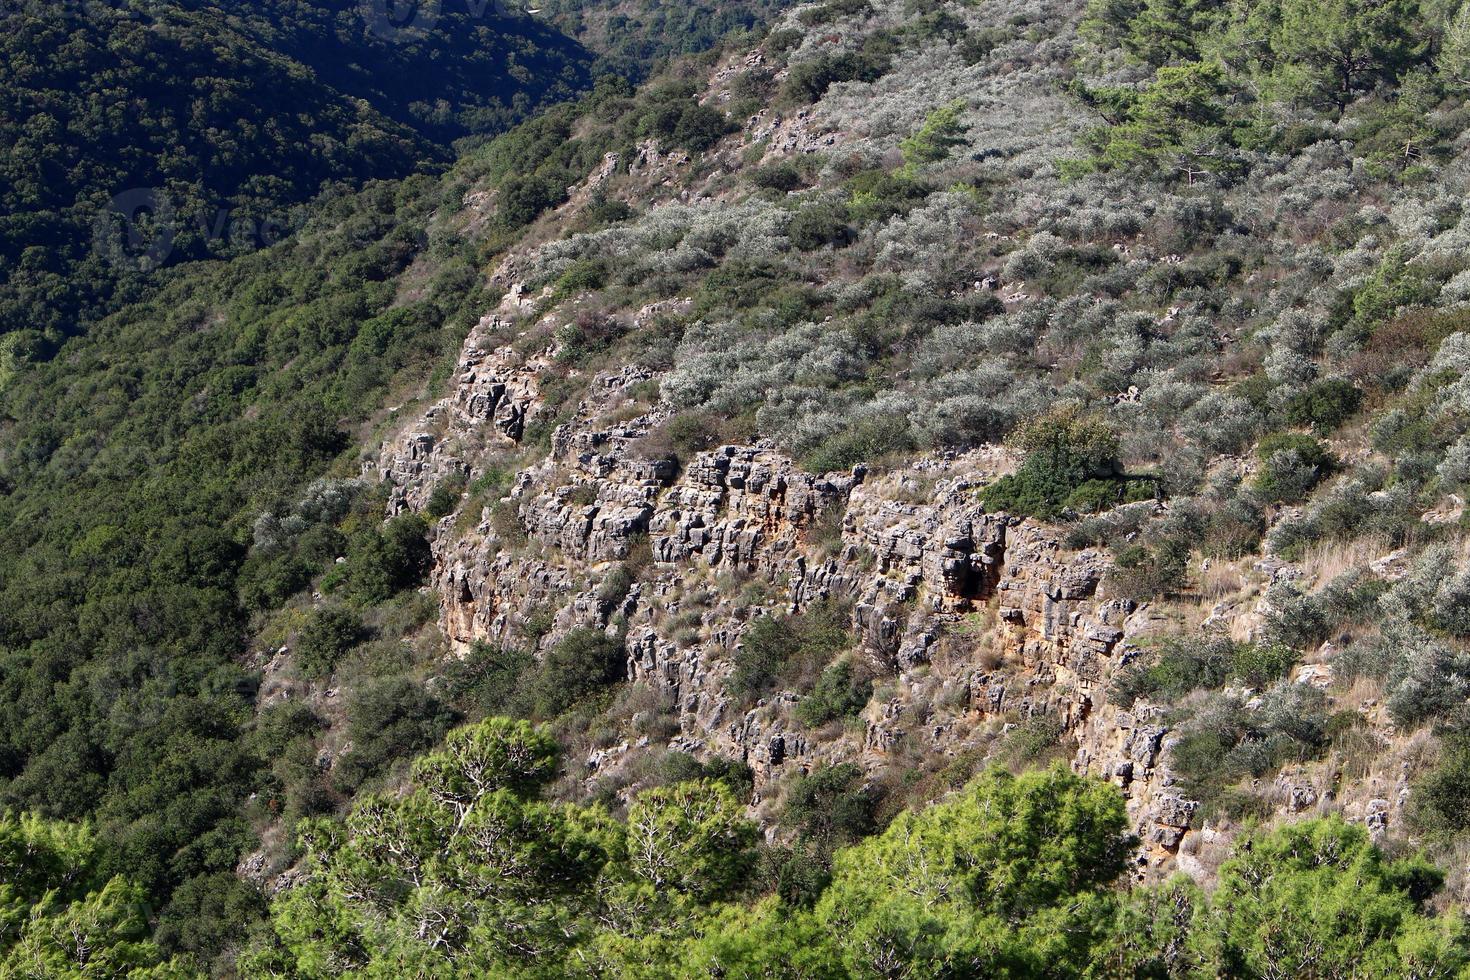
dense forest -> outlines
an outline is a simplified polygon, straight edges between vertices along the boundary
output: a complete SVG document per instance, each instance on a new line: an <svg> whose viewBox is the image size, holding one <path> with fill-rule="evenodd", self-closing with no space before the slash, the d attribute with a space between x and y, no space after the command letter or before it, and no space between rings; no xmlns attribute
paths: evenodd
<svg viewBox="0 0 1470 980"><path fill-rule="evenodd" d="M350 185L447 164L455 138L500 132L537 109L569 98L589 83L592 55L571 39L529 17L489 4L481 17L459 4L447 4L432 24L368 17L373 5L295 2L209 4L131 0L125 3L39 5L6 14L0 44L5 112L0 119L0 324L9 358L44 356L62 339L125 300L138 299L156 267L187 260L236 255L278 241L298 228L303 204L338 182Z"/></svg>
<svg viewBox="0 0 1470 980"><path fill-rule="evenodd" d="M662 1L629 3L624 0L547 0L536 5L538 16L551 22L598 54L598 69L632 79L645 78L671 57L705 51L732 34L757 30L790 4L779 0L696 0L680 3Z"/></svg>
<svg viewBox="0 0 1470 980"><path fill-rule="evenodd" d="M455 144L470 145L586 88L596 75L612 72L637 81L669 55L701 50L734 31L752 29L774 10L771 5L607 8L586 4L558 5L530 16L522 6L497 2L437 2L420 6L280 0L262 4L131 1L120 3L33 5L7 14L0 52L7 69L3 95L9 109L0 120L0 209L0 326L7 358L46 356L58 342L125 301L140 299L156 268L185 260L226 257L275 243L300 227L303 205L327 187L435 169L453 160Z"/></svg>
<svg viewBox="0 0 1470 980"><path fill-rule="evenodd" d="M5 16L0 147L0 828L0 976L1195 977L1461 976L1470 970L1463 867L1470 760L1470 579L1462 535L1469 460L1470 215L1463 205L1470 6L1357 0L831 0L813 5L560 3L531 12L445 3L408 13L323 3L135 3ZM697 748L671 707L628 679L628 611L653 593L681 648L731 626L730 704L749 715L787 703L804 740L862 739L865 713L925 681L873 655L852 601L795 602L749 573L664 591L649 542L578 571L561 607L516 611L515 640L449 648L432 584L437 544L480 534L497 559L574 562L528 534L525 487L611 373L645 374L609 423L621 437L646 415L652 469L685 474L715 445L759 441L814 476L901 473L908 462L1004 444L1017 465L966 499L1054 531L1069 549L1109 555L1108 596L1170 624L1121 665L1105 698L1158 722L1174 788L1198 806L1190 829L1236 835L1208 881L1148 877L1119 781L1073 772L1060 717L1008 714L980 753L805 766L762 795L752 762ZM379 444L453 387L459 347L516 284L529 314L491 325L488 343L538 361L540 412L520 435L402 510L373 466ZM1405 818L1391 830L1271 803L1273 779L1320 763L1337 791L1396 768ZM833 512L808 534L814 557L871 568ZM1317 577L1271 577L1244 612L1226 608L1232 580L1266 561ZM95 216L127 189L144 189L139 241ZM584 760L621 740L649 753L605 776ZM935 641L985 649L983 611ZM598 491L566 482L560 499L596 511ZM908 727L940 730L941 694ZM1295 680L1330 653L1330 685ZM910 507L928 491L921 470L896 501ZM1391 549L1400 572L1373 573L1366 558Z"/></svg>
<svg viewBox="0 0 1470 980"><path fill-rule="evenodd" d="M464 160L445 180L421 177L321 199L301 232L270 248L234 260L185 268L151 300L113 315L64 347L64 355L12 373L2 394L9 422L0 467L4 488L0 644L5 652L0 752L6 802L60 818L94 816L107 848L98 859L105 874L123 873L156 898L165 930L187 949L210 955L238 936L255 900L231 872L252 836L246 799L274 784L270 764L290 740L314 731L310 716L274 719L262 729L251 723L258 673L241 660L254 621L312 584L335 558L343 603L392 620L384 635L420 626L427 611L412 590L424 575L423 524L413 517L379 529L382 497L355 481L355 440L388 394L431 373L493 298L474 269L613 146L636 140L663 103L610 82L580 104L558 109ZM333 803L394 759L431 745L458 715L403 679L379 685L352 703L352 725L380 735L382 756L358 752L359 777L304 801L307 812ZM526 203L467 233L465 190L483 178ZM328 636L323 670L357 641ZM574 121L604 118L585 139L567 139ZM259 523L262 514L288 521L290 533L269 535Z"/></svg>

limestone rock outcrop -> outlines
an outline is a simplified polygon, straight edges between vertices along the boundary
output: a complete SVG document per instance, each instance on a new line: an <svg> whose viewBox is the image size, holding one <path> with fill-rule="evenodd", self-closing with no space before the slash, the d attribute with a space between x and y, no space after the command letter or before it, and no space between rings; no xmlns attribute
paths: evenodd
<svg viewBox="0 0 1470 980"><path fill-rule="evenodd" d="M667 705L677 731L666 740L668 748L741 758L756 772L755 810L787 774L848 760L875 774L915 753L934 760L984 753L998 735L1034 716L1057 719L1076 766L1115 781L1126 794L1148 861L1167 864L1188 832L1196 805L1179 792L1163 760L1169 730L1159 711L1143 703L1124 710L1107 702L1107 684L1151 620L1132 603L1105 595L1106 554L1066 549L1053 530L984 509L978 490L1014 465L1002 448L926 457L891 472L807 473L770 444L724 445L676 462L658 439L670 412L643 397L652 375L632 367L595 377L574 414L552 433L549 453L522 466L504 499L439 522L433 577L447 637L460 652L476 641L548 646L579 625L622 632L629 681L646 685ZM380 451L375 471L394 485L389 509L422 508L437 481L453 476L473 481L483 460L514 446L539 408L537 378L555 352L519 357L511 347L487 350L482 338L505 324L490 318L467 339L451 391ZM726 689L747 626L761 615L798 613L825 599L851 607L855 650L882 679L859 728L806 730L793 715L800 694L781 690L750 706ZM584 759L588 779L612 773L648 741L629 737ZM625 595L604 595L603 584L622 563L635 561L643 569Z"/></svg>

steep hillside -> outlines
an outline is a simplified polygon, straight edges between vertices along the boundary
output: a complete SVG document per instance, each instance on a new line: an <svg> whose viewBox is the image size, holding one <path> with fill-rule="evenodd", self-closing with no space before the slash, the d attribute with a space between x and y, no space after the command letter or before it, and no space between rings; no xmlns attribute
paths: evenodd
<svg viewBox="0 0 1470 980"><path fill-rule="evenodd" d="M668 0L549 0L535 5L539 16L598 53L600 69L626 77L642 78L669 57L706 51L734 33L763 29L779 12L795 5L787 0L697 0L693 2L672 2Z"/></svg>
<svg viewBox="0 0 1470 980"><path fill-rule="evenodd" d="M425 574L423 528L411 520L380 529L384 496L356 480L358 444L378 406L422 385L440 364L445 375L467 330L499 297L483 276L485 261L522 236L525 224L614 147L656 127L678 94L638 96L611 82L581 104L560 107L464 160L447 177L381 183L321 200L300 232L270 248L231 261L185 266L151 300L110 316L51 360L17 369L4 390L0 566L3 707L0 711L0 776L6 805L98 822L101 874L125 872L152 897L160 937L205 959L242 941L261 901L231 873L258 830L282 831L279 761L292 779L315 768L295 752L322 728L310 713L253 721L260 672L254 644L297 633L313 581L340 555L340 594L367 611L367 622L332 635L317 671L330 672L340 643L381 635L385 674L376 700L354 698L360 724L383 735L375 758L360 741L356 775L314 782L305 800L292 798L289 816L331 810L390 764L432 745L461 714L406 678L434 647L430 637L410 656L396 644L434 612L414 590Z"/></svg>
<svg viewBox="0 0 1470 980"><path fill-rule="evenodd" d="M696 96L745 122L704 154L663 153L652 142L607 160L494 271L509 297L470 334L450 393L387 445L366 474L394 486L389 507L438 514L433 577L445 632L475 678L483 710L552 720L570 755L562 792L626 801L667 777L670 753L749 766L753 810L789 844L804 779L851 765L845 789L878 822L992 760L1060 756L1123 787L1145 878L1182 869L1208 883L1243 823L1298 813L1339 813L1382 839L1458 845L1447 801L1460 771L1454 734L1439 769L1434 731L1454 732L1464 708L1458 581L1463 577L1455 399L1464 261L1459 207L1443 189L1463 178L1457 81L1432 72L1452 51L1400 47L1394 28L1354 22L1376 73L1337 77L1330 53L1291 47L1300 11L1286 10L1275 64L1256 65L1231 48L1231 16L1191 28L1221 62L1108 55L1081 39L1139 32L1143 13L1059 5L952 5L921 12L878 4L828 4L796 11L760 49L719 63ZM604 231L573 233L582 206L625 202L631 215ZM1437 23L1407 6L1393 15L1434 37Z"/></svg>
<svg viewBox="0 0 1470 980"><path fill-rule="evenodd" d="M99 844L47 823L15 829L87 870L68 907L96 903L111 875L162 897L149 962L174 954L256 975L939 976L1452 975L1470 960L1463 918L1470 577L1465 543L1467 284L1463 91L1470 15L1414 4L1128 4L1063 0L835 0L790 11L758 45L681 61L637 91L610 81L469 154L448 174L338 197L293 240L229 264L192 270L7 388L0 516L0 718L5 802L65 819L96 816Z"/></svg>
<svg viewBox="0 0 1470 980"><path fill-rule="evenodd" d="M0 41L4 111L0 119L0 324L9 357L47 354L62 337L139 293L157 267L192 259L234 255L280 241L304 220L298 207L331 184L402 175L451 160L450 141L471 134L492 134L586 87L592 56L579 45L529 17L489 4L479 17L457 4L401 24L371 5L283 2L238 4L140 3L32 5L5 14Z"/></svg>

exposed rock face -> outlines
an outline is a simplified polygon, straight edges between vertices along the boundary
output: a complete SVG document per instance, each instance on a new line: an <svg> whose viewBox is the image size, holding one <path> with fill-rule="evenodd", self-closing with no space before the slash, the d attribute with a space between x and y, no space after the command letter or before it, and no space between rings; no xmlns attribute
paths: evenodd
<svg viewBox="0 0 1470 980"><path fill-rule="evenodd" d="M629 681L647 684L668 704L679 731L666 744L681 750L743 758L757 774L756 806L786 774L827 762L853 761L872 773L914 754L932 759L979 753L1005 728L1034 715L1055 718L1074 747L1076 767L1111 779L1125 791L1149 860L1165 863L1185 838L1196 805L1178 794L1162 761L1168 730L1158 711L1143 703L1126 712L1107 702L1108 680L1131 653L1130 637L1150 629L1148 613L1104 594L1105 554L1067 551L1051 530L984 510L976 491L1012 465L1005 451L993 449L922 459L897 472L809 475L769 444L718 447L677 464L655 446L668 412L635 399L649 373L629 368L595 378L574 417L554 431L549 455L522 470L499 508L515 522L510 529L484 511L472 532L452 534L453 517L440 522L433 582L441 597L443 629L458 650L476 641L547 646L576 626L624 630ZM466 342L452 392L382 450L376 471L394 484L391 508L422 507L435 482L457 473L474 479L484 454L514 443L538 408L536 379L551 352L519 360L510 348L486 350L482 337L505 324L490 318ZM851 604L858 651L886 678L856 729L807 730L794 719L797 692L778 692L750 708L725 689L747 624L762 614L793 613L828 598ZM598 594L616 564L644 548L649 567L624 597ZM589 776L615 769L637 748L632 738L587 759Z"/></svg>
<svg viewBox="0 0 1470 980"><path fill-rule="evenodd" d="M436 486L445 479L470 474L470 460L479 459L489 445L519 442L539 405L537 377L549 362L544 352L529 359L508 346L489 350L488 339L531 306L520 288L511 289L497 310L483 317L463 343L450 394L433 405L380 452L378 460L365 463L363 472L388 482L394 487L389 510L395 513L405 508L422 509Z"/></svg>
<svg viewBox="0 0 1470 980"><path fill-rule="evenodd" d="M814 477L798 470L792 462L767 446L728 446L696 456L677 486L672 487L661 502L653 527L653 557L660 562L701 561L709 565L755 571L774 554L791 551L823 513L841 505L860 477Z"/></svg>

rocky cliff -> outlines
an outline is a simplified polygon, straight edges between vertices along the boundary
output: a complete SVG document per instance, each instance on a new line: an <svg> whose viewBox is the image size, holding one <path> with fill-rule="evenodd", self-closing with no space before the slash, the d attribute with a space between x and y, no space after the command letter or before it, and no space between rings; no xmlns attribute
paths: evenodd
<svg viewBox="0 0 1470 980"><path fill-rule="evenodd" d="M984 510L976 491L1013 465L1002 448L923 457L896 469L811 475L766 443L719 446L678 464L655 445L665 411L638 403L636 390L650 375L633 367L595 377L571 419L556 427L544 456L519 446L527 421L541 411L537 370L556 352L484 348L490 329L536 316L518 289L466 341L450 393L384 446L371 467L394 486L390 509L421 508L439 481L475 481L488 463L512 456L521 464L504 498L444 517L435 530L433 585L441 599L441 628L460 653L476 642L550 646L576 626L604 629L625 636L628 681L648 684L670 705L677 725L666 746L745 760L756 773L756 812L788 773L838 761L854 762L872 775L917 756L932 761L984 753L1008 729L1038 715L1058 720L1075 767L1113 779L1126 793L1149 866L1169 866L1189 831L1195 804L1178 793L1162 752L1170 731L1161 710L1142 703L1126 711L1108 702L1109 682L1158 623L1149 608L1106 595L1107 555L1066 549L1055 529ZM781 690L746 708L726 690L745 627L760 614L795 614L824 599L850 605L856 649L881 680L858 724L804 728L792 714L800 694ZM581 761L589 781L655 746L649 738L611 732L611 742ZM602 583L638 550L648 562L624 595L609 596ZM550 614L551 626L530 630L530 620Z"/></svg>

